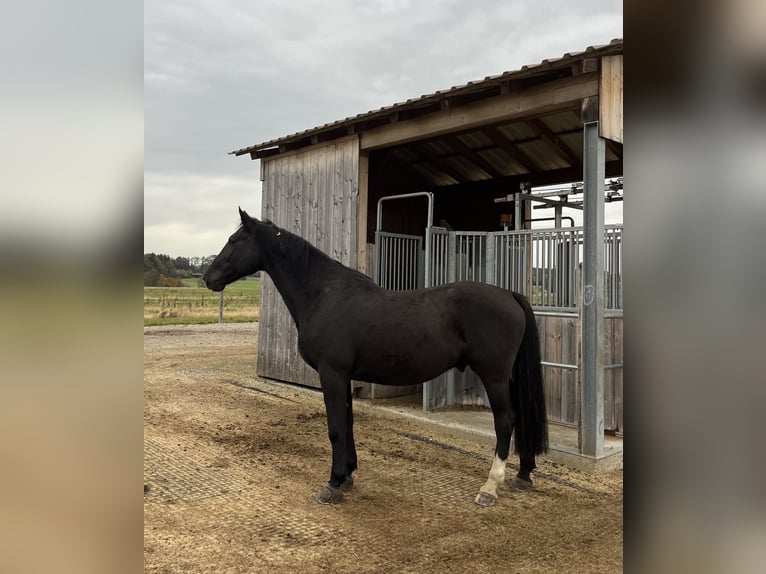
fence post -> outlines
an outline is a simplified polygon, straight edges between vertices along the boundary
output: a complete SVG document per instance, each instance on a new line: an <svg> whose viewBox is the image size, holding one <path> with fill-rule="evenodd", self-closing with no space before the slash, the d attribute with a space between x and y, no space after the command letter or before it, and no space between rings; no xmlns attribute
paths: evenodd
<svg viewBox="0 0 766 574"><path fill-rule="evenodd" d="M223 318L224 296L224 291L222 290L219 294L219 302L218 319L218 323L221 324L223 323Z"/></svg>

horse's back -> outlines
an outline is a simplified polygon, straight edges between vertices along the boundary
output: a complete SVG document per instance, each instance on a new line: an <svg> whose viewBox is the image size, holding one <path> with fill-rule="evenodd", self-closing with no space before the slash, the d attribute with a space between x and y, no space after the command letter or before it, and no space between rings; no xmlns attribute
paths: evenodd
<svg viewBox="0 0 766 574"><path fill-rule="evenodd" d="M303 350L316 366L323 360L349 370L355 379L385 384L413 384L428 380L455 366L496 371L506 371L513 362L525 328L524 313L511 292L486 284L475 282L460 282L443 286L409 291L393 291L367 286L345 289L335 289L324 296L311 323L301 330L300 337Z"/></svg>

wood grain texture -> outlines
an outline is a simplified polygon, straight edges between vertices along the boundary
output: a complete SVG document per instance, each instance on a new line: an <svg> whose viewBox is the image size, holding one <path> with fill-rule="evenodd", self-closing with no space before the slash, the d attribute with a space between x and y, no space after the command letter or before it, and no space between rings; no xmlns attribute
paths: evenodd
<svg viewBox="0 0 766 574"><path fill-rule="evenodd" d="M623 144L623 55L606 56L601 59L601 69L599 94L600 120L600 136Z"/></svg>
<svg viewBox="0 0 766 574"><path fill-rule="evenodd" d="M351 137L306 149L298 153L285 154L262 160L264 165L262 217L268 218L278 225L302 237L331 257L350 267L356 267L359 255L357 244L357 209L359 189L359 137ZM258 372L260 376L312 386L319 387L318 375L302 359L297 349L297 330L291 317L272 281L266 277L263 282L261 315L259 325Z"/></svg>

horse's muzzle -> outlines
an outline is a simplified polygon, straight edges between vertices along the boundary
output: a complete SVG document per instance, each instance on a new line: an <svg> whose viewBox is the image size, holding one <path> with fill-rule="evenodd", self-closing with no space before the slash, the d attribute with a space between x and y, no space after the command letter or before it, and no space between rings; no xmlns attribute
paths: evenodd
<svg viewBox="0 0 766 574"><path fill-rule="evenodd" d="M203 275L203 280L207 288L215 292L219 292L223 290L226 284L222 281L217 281L209 277L207 273Z"/></svg>

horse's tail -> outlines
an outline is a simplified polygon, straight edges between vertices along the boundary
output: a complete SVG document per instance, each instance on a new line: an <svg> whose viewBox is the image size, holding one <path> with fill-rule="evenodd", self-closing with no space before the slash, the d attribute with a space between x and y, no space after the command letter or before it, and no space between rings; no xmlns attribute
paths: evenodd
<svg viewBox="0 0 766 574"><path fill-rule="evenodd" d="M525 312L526 326L520 348L513 366L511 382L511 400L513 410L516 416L515 427L515 451L522 456L533 456L548 451L548 436L539 337L534 313L526 297L514 292L513 296Z"/></svg>

